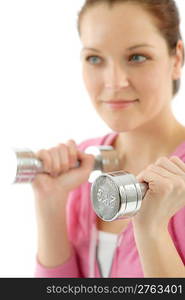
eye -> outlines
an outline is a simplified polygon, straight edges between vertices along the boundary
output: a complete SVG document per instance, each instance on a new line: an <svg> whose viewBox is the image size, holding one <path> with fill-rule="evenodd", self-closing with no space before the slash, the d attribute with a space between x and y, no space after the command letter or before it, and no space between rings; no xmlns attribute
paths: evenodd
<svg viewBox="0 0 185 300"><path fill-rule="evenodd" d="M129 58L129 61L141 63L147 60L149 58L144 55L138 54L133 54L135 55L131 55Z"/></svg>
<svg viewBox="0 0 185 300"><path fill-rule="evenodd" d="M96 64L94 65L99 64L97 62L99 58L99 60L101 59L97 56L87 56L86 59L86 61L90 62L92 64Z"/></svg>

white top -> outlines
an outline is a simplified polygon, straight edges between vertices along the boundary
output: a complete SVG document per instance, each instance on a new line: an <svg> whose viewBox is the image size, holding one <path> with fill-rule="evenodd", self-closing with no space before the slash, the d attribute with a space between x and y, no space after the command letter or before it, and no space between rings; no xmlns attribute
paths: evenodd
<svg viewBox="0 0 185 300"><path fill-rule="evenodd" d="M117 239L118 235L116 234L106 232L102 231L98 231L98 242L97 257L99 262L103 277L108 277L112 263L112 261L113 257L117 242Z"/></svg>

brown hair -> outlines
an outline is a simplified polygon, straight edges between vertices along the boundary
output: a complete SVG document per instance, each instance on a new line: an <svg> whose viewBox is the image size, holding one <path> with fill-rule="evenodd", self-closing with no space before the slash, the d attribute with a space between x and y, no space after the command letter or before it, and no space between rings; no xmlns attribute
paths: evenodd
<svg viewBox="0 0 185 300"><path fill-rule="evenodd" d="M175 54L178 40L182 40L180 29L180 18L178 9L176 4L174 0L117 0L85 0L85 2L78 14L77 23L77 28L80 37L81 33L80 26L82 17L87 10L97 4L106 3L111 9L115 3L120 3L131 2L140 5L148 12L153 16L156 21L157 26L161 35L163 36L166 41L168 46L169 54L171 55ZM180 85L180 79L173 81L173 96L179 91ZM183 50L183 63L184 65L184 60L185 54Z"/></svg>

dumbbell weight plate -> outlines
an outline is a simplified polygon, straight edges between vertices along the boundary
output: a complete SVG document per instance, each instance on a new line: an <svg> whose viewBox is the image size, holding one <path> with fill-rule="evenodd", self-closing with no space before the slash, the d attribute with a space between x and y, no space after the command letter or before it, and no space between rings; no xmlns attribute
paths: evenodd
<svg viewBox="0 0 185 300"><path fill-rule="evenodd" d="M112 172L107 174L103 174L96 178L91 187L91 198L93 207L96 213L102 220L107 221L112 221L118 219L126 218L131 217L137 213L140 208L142 200L148 188L148 184L144 183L138 183L135 176L126 172L122 171Z"/></svg>

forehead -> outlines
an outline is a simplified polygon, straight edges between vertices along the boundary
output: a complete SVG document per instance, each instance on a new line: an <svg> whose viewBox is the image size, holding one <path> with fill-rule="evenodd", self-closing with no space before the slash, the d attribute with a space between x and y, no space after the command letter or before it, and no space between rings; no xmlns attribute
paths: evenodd
<svg viewBox="0 0 185 300"><path fill-rule="evenodd" d="M104 43L118 43L123 42L132 44L133 43L139 43L143 40L151 43L155 39L163 39L159 32L154 18L140 6L135 4L125 3L119 3L115 5L111 8L106 4L101 3L94 6L86 11L81 21L81 39L84 44L91 45L95 44L100 45Z"/></svg>

